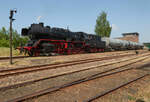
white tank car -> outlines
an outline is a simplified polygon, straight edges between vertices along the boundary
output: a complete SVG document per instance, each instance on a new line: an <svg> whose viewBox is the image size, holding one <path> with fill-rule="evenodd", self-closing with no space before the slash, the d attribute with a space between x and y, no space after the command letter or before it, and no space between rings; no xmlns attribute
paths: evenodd
<svg viewBox="0 0 150 102"><path fill-rule="evenodd" d="M124 40L116 39L112 39L107 37L103 37L102 40L103 41L107 44L105 45L107 50L131 50L142 49L143 48L143 44L138 43Z"/></svg>

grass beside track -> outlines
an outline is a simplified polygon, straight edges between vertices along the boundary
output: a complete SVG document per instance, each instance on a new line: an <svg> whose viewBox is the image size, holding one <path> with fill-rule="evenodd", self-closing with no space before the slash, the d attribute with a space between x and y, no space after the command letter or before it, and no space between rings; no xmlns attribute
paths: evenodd
<svg viewBox="0 0 150 102"><path fill-rule="evenodd" d="M10 49L6 47L0 47L0 57L5 56L9 56L10 50L9 52ZM13 50L13 56L19 56L20 55L18 50L13 49L12 52Z"/></svg>

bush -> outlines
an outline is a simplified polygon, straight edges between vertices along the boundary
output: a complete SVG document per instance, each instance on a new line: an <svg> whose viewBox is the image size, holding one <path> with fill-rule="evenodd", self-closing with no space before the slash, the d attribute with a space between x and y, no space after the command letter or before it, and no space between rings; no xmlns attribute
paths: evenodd
<svg viewBox="0 0 150 102"><path fill-rule="evenodd" d="M15 48L19 46L23 46L27 43L28 39L29 38L25 37L20 36L20 35L16 30L12 30L13 42L13 47ZM0 30L0 47L9 47L9 30L6 30L5 27L1 27L3 28Z"/></svg>

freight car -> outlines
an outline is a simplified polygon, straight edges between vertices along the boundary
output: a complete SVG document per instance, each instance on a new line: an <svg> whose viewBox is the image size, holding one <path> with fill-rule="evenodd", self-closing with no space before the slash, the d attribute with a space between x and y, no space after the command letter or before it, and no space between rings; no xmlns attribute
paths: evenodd
<svg viewBox="0 0 150 102"><path fill-rule="evenodd" d="M82 32L71 32L70 30L61 28L52 28L49 26L44 26L44 23L41 23L37 24L30 24L32 25L28 28L23 28L22 31L22 36L27 36L31 39L30 40L25 46L20 49L22 49L29 54L29 56L49 55L65 54L84 53L88 53L101 52L109 50L127 50L131 49L132 50L137 49L141 49L143 45L141 45L137 43L126 41L115 39L106 38L102 38L99 36L93 34L89 34Z"/></svg>
<svg viewBox="0 0 150 102"><path fill-rule="evenodd" d="M104 41L106 45L105 44L106 48L105 46L106 50L112 51L113 50L134 50L143 49L144 45L143 47L143 44L138 43L124 40L117 39L113 39L105 37L104 38L103 36L102 41Z"/></svg>

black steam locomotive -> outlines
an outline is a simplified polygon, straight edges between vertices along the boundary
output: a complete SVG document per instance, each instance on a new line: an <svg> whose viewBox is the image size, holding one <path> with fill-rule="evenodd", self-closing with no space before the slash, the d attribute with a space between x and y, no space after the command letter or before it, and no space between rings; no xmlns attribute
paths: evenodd
<svg viewBox="0 0 150 102"><path fill-rule="evenodd" d="M49 26L44 26L43 22L38 24L30 24L32 25L28 28L23 28L22 31L22 36L27 36L31 39L30 40L25 47L22 48L31 56L47 55L58 54L71 54L78 53L95 52L103 52L106 46L105 41L102 41L100 36L98 36L93 34L89 34L82 32L71 32L70 30L61 28L52 28Z"/></svg>

